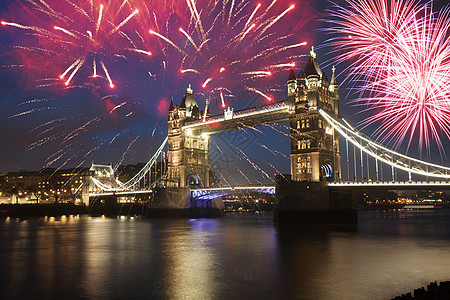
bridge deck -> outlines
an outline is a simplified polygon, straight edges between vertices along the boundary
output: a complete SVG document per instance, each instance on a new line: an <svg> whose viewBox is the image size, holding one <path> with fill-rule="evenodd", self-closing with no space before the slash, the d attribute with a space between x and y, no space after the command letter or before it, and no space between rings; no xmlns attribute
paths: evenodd
<svg viewBox="0 0 450 300"><path fill-rule="evenodd" d="M329 184L330 189L349 189L356 190L360 189L375 190L450 190L450 181L410 181L394 182L391 181L387 182L334 182Z"/></svg>

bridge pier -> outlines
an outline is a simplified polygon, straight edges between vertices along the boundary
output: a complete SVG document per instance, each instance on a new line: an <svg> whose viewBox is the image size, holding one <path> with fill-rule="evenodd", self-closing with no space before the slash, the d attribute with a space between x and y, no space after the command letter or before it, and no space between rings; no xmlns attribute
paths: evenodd
<svg viewBox="0 0 450 300"><path fill-rule="evenodd" d="M332 190L328 187L328 182L298 181L293 181L285 177L278 176L276 182L276 191L275 195L276 201L274 205L274 222L280 224L307 224L330 223L357 223L357 217L356 202L352 194L351 190L342 190L338 191Z"/></svg>
<svg viewBox="0 0 450 300"><path fill-rule="evenodd" d="M147 216L151 218L180 217L192 218L213 217L218 217L222 216L224 207L220 199L199 200L197 201L191 200L191 189L178 187L167 187L165 188L156 188L149 205Z"/></svg>

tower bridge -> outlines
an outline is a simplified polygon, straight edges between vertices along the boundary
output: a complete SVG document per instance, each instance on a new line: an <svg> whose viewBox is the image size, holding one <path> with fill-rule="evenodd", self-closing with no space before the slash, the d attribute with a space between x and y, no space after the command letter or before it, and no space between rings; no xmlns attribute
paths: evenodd
<svg viewBox="0 0 450 300"><path fill-rule="evenodd" d="M425 185L411 181L413 174L444 180L432 184L434 188L445 188L449 186L450 168L429 163L398 153L372 141L339 117L339 89L333 66L330 81L325 72L319 68L314 50L312 48L306 67L297 74L291 68L287 84L287 99L236 111L229 107L222 114L211 116L202 113L196 101L192 87L188 87L179 105L175 105L172 98L168 111L168 135L155 154L144 167L132 178L124 183L113 180L94 180L97 190L91 196L107 193L134 193L159 157L164 154L167 144L167 169L160 181L164 187L158 190L157 184L148 180L146 189L152 193L154 209L184 209L203 199L209 201L213 198L237 190L230 187L210 188L209 151L210 135L221 132L240 129L278 122L288 121L290 129L290 175L278 176L276 182L277 216L288 221L301 219L312 221L316 218L331 221L356 221L356 206L352 198L352 193L355 189L374 188L394 189L396 187L408 188L413 186L419 188ZM349 177L349 145L353 146L354 166L354 181L342 182L340 137L344 138L346 143L347 181ZM406 183L395 185L397 170L407 172L410 180ZM392 169L392 181L386 182L383 177L383 164ZM370 170L376 170L376 180L369 181L370 156L375 162ZM276 189L260 187L260 192L271 193ZM361 182L357 180L359 169L358 162L361 168ZM356 157L357 148L360 153L360 161ZM114 183L106 187L105 182ZM366 154L365 168L363 154ZM246 187L255 190L259 187Z"/></svg>
<svg viewBox="0 0 450 300"><path fill-rule="evenodd" d="M171 99L168 115L168 162L167 187L185 187L209 186L209 149L210 135L215 133L277 122L289 121L291 141L291 178L295 181L301 181L305 180L316 181L327 180L331 181L340 179L340 167L339 136L327 123L320 110L324 111L333 118L338 118L339 112L339 90L333 67L330 83L326 74L319 68L316 58L316 53L312 50L304 71L300 71L298 75L291 69L287 85L287 100L236 111L228 107L223 114L212 116L206 116L202 114L194 97L193 90L189 87L183 97L180 105L175 105Z"/></svg>

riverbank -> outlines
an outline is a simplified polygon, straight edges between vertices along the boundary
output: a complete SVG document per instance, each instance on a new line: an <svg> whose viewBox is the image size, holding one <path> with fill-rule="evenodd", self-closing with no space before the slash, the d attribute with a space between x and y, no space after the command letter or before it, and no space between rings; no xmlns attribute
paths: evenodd
<svg viewBox="0 0 450 300"><path fill-rule="evenodd" d="M11 217L27 217L50 216L70 215L87 214L89 207L77 205L69 203L58 203L56 204L0 204L0 214L2 218Z"/></svg>
<svg viewBox="0 0 450 300"><path fill-rule="evenodd" d="M435 282L431 282L426 288L422 287L414 290L414 292L412 293L403 294L392 299L393 300L397 300L420 299L427 299L431 300L446 299L450 299L450 281L441 282L438 284L436 280Z"/></svg>
<svg viewBox="0 0 450 300"><path fill-rule="evenodd" d="M138 203L110 204L106 205L102 204L97 204L89 206L77 205L70 203L60 203L56 204L0 204L0 218L22 218L52 216L54 217L66 215L86 215L97 216L104 215L108 217L114 217L123 215L127 216L140 216L150 218L215 218L223 216L223 211L218 209L199 208L181 209L161 209L149 208L148 203Z"/></svg>

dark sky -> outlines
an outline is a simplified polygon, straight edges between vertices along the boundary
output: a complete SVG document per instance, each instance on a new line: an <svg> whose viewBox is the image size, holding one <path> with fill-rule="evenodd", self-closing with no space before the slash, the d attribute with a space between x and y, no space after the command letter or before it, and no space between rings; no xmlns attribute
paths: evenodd
<svg viewBox="0 0 450 300"><path fill-rule="evenodd" d="M107 58L109 63L108 67L117 87L113 90L109 89L105 78L98 79L88 78L88 67L82 68L73 80L73 88L65 90L62 84L50 86L43 78L56 77L74 60L55 57L68 49L59 48L49 42L28 34L26 30L22 30L8 26L0 26L0 172L16 171L20 169L35 170L48 166L59 167L89 166L91 162L119 164L144 162L152 155L167 134L167 107L173 95L175 104L179 104L188 84L192 84L199 107L204 109L208 93L198 94L204 79L193 76L180 76L177 72L181 61L171 48L157 40L150 46L154 56L131 55L125 60L112 56ZM253 166L254 163L270 176L278 172L289 173L289 142L287 124L278 124L271 127L260 127L255 130L222 133L211 137L210 159L212 168L231 183L241 183L249 178L253 181L267 182L269 178ZM308 54L311 45L317 45L317 56L323 70L329 75L333 61L325 42L327 37L319 28L325 26L321 20L327 17L326 9L330 7L329 2L320 0L310 1L302 0L289 2L284 0L277 3L281 7L276 10L279 14L293 2L297 6L272 34L281 36L292 33L292 43L307 41L308 46L280 53L287 56ZM48 27L49 20L39 20L39 14L29 10L29 3L22 6L22 2L2 0L0 6L0 19L30 25L43 23ZM227 99L227 104L237 109L266 103L262 97L244 90L229 77L229 86L236 97ZM271 95L277 100L285 100L285 84L289 71L276 73L269 79L265 79L252 84L266 91L272 89ZM341 86L341 114L355 124L364 117L349 102L348 90ZM179 11L170 17L172 26L184 26L187 21L182 19L186 11ZM212 98L209 108L213 115L221 112L220 98L216 95ZM38 47L51 50L58 54L26 51L16 46ZM307 56L295 58L297 72L305 66ZM218 53L225 53L224 61L234 59L233 53L221 52L217 49ZM248 54L254 48L245 44L240 46ZM48 3L58 9L59 0L49 0ZM144 22L135 24L141 31L145 26ZM105 47L116 47L115 43L105 43ZM247 158L243 157L240 151L246 152ZM260 1L265 6L271 1ZM76 18L72 11L67 15ZM270 63L266 59L262 64ZM80 25L80 31L85 29ZM236 175L237 168L240 175Z"/></svg>

